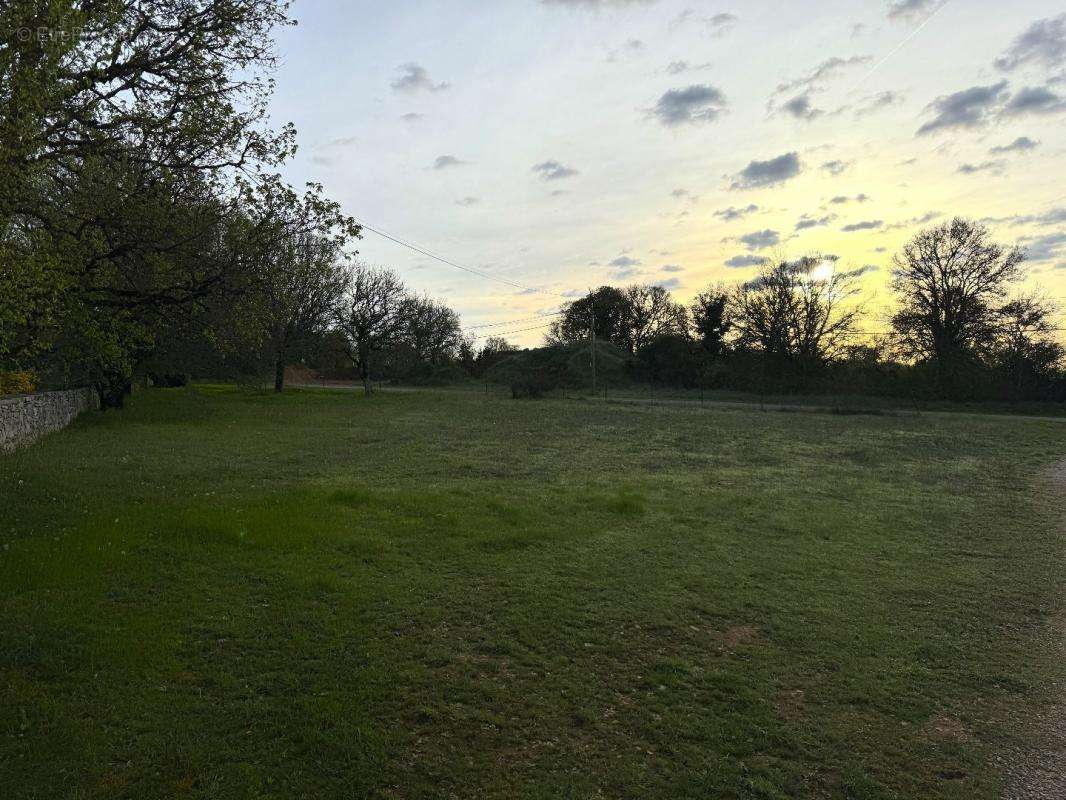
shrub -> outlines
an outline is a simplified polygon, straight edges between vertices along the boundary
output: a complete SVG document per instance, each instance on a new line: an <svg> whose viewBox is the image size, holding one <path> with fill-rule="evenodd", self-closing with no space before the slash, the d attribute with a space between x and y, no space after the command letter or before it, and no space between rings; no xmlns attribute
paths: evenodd
<svg viewBox="0 0 1066 800"><path fill-rule="evenodd" d="M0 371L0 396L27 393L35 391L37 384L37 377L34 372L26 371Z"/></svg>
<svg viewBox="0 0 1066 800"><path fill-rule="evenodd" d="M516 377L511 383L512 399L537 399L561 387L558 376L546 371L540 371Z"/></svg>
<svg viewBox="0 0 1066 800"><path fill-rule="evenodd" d="M591 354L588 342L577 342L567 345L553 346L510 353L484 373L487 380L511 386L513 397L540 397L557 389L591 386ZM597 381L600 386L617 385L627 382L629 369L627 356L610 343L598 342L596 347L597 359Z"/></svg>
<svg viewBox="0 0 1066 800"><path fill-rule="evenodd" d="M178 388L185 387L188 383L188 376L181 373L165 373L161 374L153 373L149 373L149 378L155 388Z"/></svg>
<svg viewBox="0 0 1066 800"><path fill-rule="evenodd" d="M676 334L665 334L656 337L639 349L637 354L638 360L635 370L638 376L660 384L690 388L698 385L700 375L702 354L687 337Z"/></svg>

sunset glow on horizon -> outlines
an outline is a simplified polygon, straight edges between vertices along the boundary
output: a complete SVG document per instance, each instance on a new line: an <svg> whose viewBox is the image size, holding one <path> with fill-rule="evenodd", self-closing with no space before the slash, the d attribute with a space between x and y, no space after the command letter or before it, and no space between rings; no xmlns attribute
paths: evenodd
<svg viewBox="0 0 1066 800"><path fill-rule="evenodd" d="M282 34L274 118L295 121L303 146L285 173L294 182L318 181L358 220L448 260L542 292L523 291L457 270L368 231L359 247L364 260L394 267L412 287L447 299L470 327L552 312L562 302L601 284L658 283L685 301L713 282L737 283L752 278L763 259L821 253L836 255L842 268L862 269L863 302L873 310L888 308L890 258L918 228L960 216L986 221L999 241L1029 249L1027 288L1042 287L1046 295L1066 307L1066 193L1061 168L1066 150L1066 18L1057 2L1021 0L1005 13L1001 4L900 0L736 5L675 0L533 0L476 6L442 0L430 3L297 3L300 25ZM510 337L526 345L539 342L544 331L533 328Z"/></svg>

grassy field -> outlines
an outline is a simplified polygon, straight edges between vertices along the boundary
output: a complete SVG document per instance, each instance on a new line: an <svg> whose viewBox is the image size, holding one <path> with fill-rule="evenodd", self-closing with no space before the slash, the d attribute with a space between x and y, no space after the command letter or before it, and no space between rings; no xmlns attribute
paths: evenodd
<svg viewBox="0 0 1066 800"><path fill-rule="evenodd" d="M1042 475L1066 454L1066 423L930 414L908 417L786 413L555 401L521 402L453 393L292 392L281 397L202 387L140 393L126 412L86 415L70 429L0 461L0 791L3 798L475 798L994 798L1001 790L994 759L1026 745L1027 732L1003 721L1047 702L1049 681L1063 676L1048 636L1049 619L1063 610L1062 507Z"/></svg>

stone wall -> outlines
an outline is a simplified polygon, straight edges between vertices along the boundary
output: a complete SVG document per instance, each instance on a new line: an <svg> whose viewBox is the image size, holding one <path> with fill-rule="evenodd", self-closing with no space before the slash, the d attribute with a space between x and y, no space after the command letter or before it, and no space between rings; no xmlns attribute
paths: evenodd
<svg viewBox="0 0 1066 800"><path fill-rule="evenodd" d="M7 397L0 397L0 452L9 452L17 448L31 443L44 434L64 428L84 410L99 409L99 398L95 389L84 388L65 391L45 392Z"/></svg>

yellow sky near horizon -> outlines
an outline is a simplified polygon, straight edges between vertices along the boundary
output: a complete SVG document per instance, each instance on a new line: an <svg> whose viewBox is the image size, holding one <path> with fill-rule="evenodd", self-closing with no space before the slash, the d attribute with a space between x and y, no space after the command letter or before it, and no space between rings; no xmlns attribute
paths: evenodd
<svg viewBox="0 0 1066 800"><path fill-rule="evenodd" d="M534 345L543 334L523 321L597 285L653 281L686 301L711 282L741 283L757 272L754 259L831 252L850 268L871 267L861 280L866 306L880 315L892 300L886 289L890 257L921 224L961 216L988 221L998 240L1031 248L1028 283L1066 306L1066 17L1055 1L1019 0L1008 9L990 0L830 0L784 5L767 1L738 5L682 0L511 0L490 6L454 0L381 4L325 0L294 9L302 24L283 34L274 118L296 121L302 150L286 172L292 181L320 180L349 214L434 254L499 278L550 292L524 292L447 266L369 232L359 246L363 259L395 268L412 287L443 298L460 312L467 327L519 320L513 340ZM757 209L731 218L727 209Z"/></svg>

